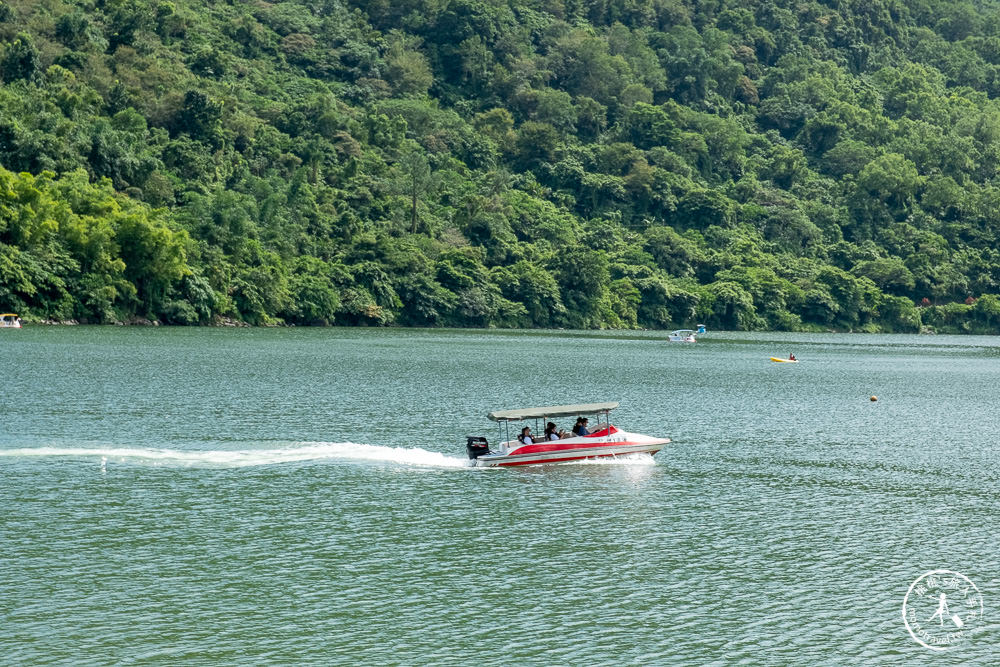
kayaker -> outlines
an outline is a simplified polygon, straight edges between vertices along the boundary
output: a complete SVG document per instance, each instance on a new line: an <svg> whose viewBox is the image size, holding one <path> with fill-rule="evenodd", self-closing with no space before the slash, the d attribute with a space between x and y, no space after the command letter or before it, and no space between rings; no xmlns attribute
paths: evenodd
<svg viewBox="0 0 1000 667"><path fill-rule="evenodd" d="M789 356L789 360L792 361L796 361L796 358L794 354L790 354Z"/></svg>

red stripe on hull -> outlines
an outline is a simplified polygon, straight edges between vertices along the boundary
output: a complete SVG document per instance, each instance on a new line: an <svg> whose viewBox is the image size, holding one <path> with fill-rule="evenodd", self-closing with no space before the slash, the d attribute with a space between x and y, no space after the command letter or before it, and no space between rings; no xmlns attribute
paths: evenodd
<svg viewBox="0 0 1000 667"><path fill-rule="evenodd" d="M493 464L497 467L505 467L529 465L536 465L565 462L579 460L603 458L611 458L619 456L627 456L633 454L648 454L652 456L656 454L660 449L647 451L635 452L596 454L581 456L577 456L515 462L504 462Z"/></svg>
<svg viewBox="0 0 1000 667"><path fill-rule="evenodd" d="M583 442L571 443L556 441L551 441L520 446L515 449L510 451L508 455L512 456L553 452L569 452L574 450L587 449L593 449L599 447L607 447L607 448L639 445L644 443L627 441L596 443L592 442Z"/></svg>
<svg viewBox="0 0 1000 667"><path fill-rule="evenodd" d="M591 442L569 443L570 444L563 443L561 444L557 441L552 441L552 444L544 443L529 445L525 445L511 451L509 455L517 455L565 451L570 451L576 449L593 449L596 445ZM626 443L610 443L613 444L628 444Z"/></svg>

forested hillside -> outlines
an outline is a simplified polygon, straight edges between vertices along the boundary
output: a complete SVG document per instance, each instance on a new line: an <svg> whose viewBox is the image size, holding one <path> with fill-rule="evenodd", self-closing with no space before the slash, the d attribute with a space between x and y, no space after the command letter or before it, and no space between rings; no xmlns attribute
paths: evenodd
<svg viewBox="0 0 1000 667"><path fill-rule="evenodd" d="M712 328L883 331L998 331L1000 323L1000 5L993 1L903 0L292 0L284 2L188 0L5 0L0 5L0 306L28 318L106 322L146 319L186 325L232 320L254 323L533 327L678 327L703 322Z"/></svg>

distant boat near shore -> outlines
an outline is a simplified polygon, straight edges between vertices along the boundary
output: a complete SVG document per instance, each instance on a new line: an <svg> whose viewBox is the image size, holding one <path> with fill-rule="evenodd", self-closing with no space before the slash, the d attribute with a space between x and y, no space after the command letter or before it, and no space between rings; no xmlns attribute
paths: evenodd
<svg viewBox="0 0 1000 667"><path fill-rule="evenodd" d="M670 342L674 342L693 343L697 342L694 330L684 329L676 330L670 333L667 340Z"/></svg>

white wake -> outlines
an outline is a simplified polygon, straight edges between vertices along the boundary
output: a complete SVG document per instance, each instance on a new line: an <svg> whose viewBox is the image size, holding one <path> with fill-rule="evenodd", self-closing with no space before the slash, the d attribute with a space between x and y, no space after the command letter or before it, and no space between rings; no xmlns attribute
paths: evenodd
<svg viewBox="0 0 1000 667"><path fill-rule="evenodd" d="M98 447L84 448L62 447L45 447L10 449L0 449L0 457L26 458L30 457L97 458L111 462L166 466L239 467L269 465L292 462L334 459L380 461L405 465L457 468L470 466L469 460L419 448L401 448L345 442L341 443L298 443L282 448L231 450L183 450L136 447Z"/></svg>

